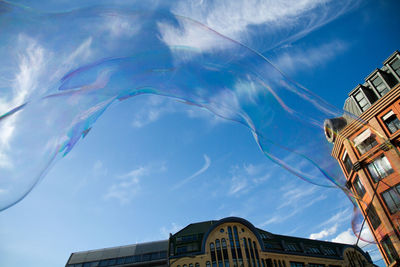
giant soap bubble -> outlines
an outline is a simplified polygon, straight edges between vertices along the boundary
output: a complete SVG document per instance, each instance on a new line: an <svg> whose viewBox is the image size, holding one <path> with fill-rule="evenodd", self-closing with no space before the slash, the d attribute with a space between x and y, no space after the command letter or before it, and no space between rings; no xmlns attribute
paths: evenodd
<svg viewBox="0 0 400 267"><path fill-rule="evenodd" d="M143 11L101 7L93 7L60 13L45 13L0 2L0 21L2 42L0 46L0 57L7 59L1 63L0 76L11 83L0 82L0 98L9 100L0 103L0 211L8 208L24 198L35 186L55 162L68 154L95 126L95 122L111 106L143 94L153 94L176 99L184 103L206 109L222 118L234 121L248 127L265 156L293 174L312 184L328 187L339 187L352 197L344 186L345 180L335 161L330 158L330 149L324 137L323 123L326 118L341 116L343 111L334 107L283 74L258 52L217 32L194 20L167 12Z"/></svg>

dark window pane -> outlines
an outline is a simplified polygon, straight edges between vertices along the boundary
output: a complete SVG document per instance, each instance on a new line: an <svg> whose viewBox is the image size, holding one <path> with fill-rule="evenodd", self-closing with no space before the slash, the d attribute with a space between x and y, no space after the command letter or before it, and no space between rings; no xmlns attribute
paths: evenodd
<svg viewBox="0 0 400 267"><path fill-rule="evenodd" d="M347 153L346 153L343 158L343 163L345 167L347 173L351 173L350 172L352 169L353 165Z"/></svg>
<svg viewBox="0 0 400 267"><path fill-rule="evenodd" d="M358 196L362 198L365 194L365 189L358 176L357 175L354 181L354 187L356 192Z"/></svg>
<svg viewBox="0 0 400 267"><path fill-rule="evenodd" d="M376 230L379 226L381 223L380 219L377 214L375 208L371 204L366 210L367 216L374 230Z"/></svg>
<svg viewBox="0 0 400 267"><path fill-rule="evenodd" d="M389 261L392 262L397 259L399 258L399 257L389 237L385 237L381 242L383 248L388 257Z"/></svg>
<svg viewBox="0 0 400 267"><path fill-rule="evenodd" d="M382 196L391 214L393 214L400 210L400 185L398 185L394 188L392 188L386 191L382 194Z"/></svg>
<svg viewBox="0 0 400 267"><path fill-rule="evenodd" d="M383 117L383 120L388 129L389 129L390 133L393 133L400 129L400 122L396 115L392 112L389 112L390 116L386 117L387 115Z"/></svg>

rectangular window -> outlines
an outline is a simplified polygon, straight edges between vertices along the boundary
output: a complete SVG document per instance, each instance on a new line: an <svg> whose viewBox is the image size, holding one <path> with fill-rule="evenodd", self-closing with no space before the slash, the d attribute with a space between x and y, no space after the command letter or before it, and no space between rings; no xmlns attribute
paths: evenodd
<svg viewBox="0 0 400 267"><path fill-rule="evenodd" d="M342 158L343 162L345 168L347 173L349 174L353 167L353 165L347 153L347 152L346 150Z"/></svg>
<svg viewBox="0 0 400 267"><path fill-rule="evenodd" d="M286 244L286 247L288 251L295 251L293 252L299 251L299 250L296 244Z"/></svg>
<svg viewBox="0 0 400 267"><path fill-rule="evenodd" d="M365 153L374 147L378 144L370 129L367 129L355 138L354 137L353 143L354 141L354 146L358 148L357 149L361 155Z"/></svg>
<svg viewBox="0 0 400 267"><path fill-rule="evenodd" d="M337 255L336 254L336 253L334 249L332 248L325 247L324 250L325 254L331 256Z"/></svg>
<svg viewBox="0 0 400 267"><path fill-rule="evenodd" d="M400 61L398 58L389 65L391 66L398 76L400 76Z"/></svg>
<svg viewBox="0 0 400 267"><path fill-rule="evenodd" d="M383 81L381 77L377 76L376 78L372 80L372 83L380 95L380 96L384 96L389 90Z"/></svg>
<svg viewBox="0 0 400 267"><path fill-rule="evenodd" d="M383 155L376 159L371 163L367 165L369 171L375 183L387 176L394 172L387 158Z"/></svg>
<svg viewBox="0 0 400 267"><path fill-rule="evenodd" d="M304 267L305 266L304 263L298 262L290 262L290 267Z"/></svg>
<svg viewBox="0 0 400 267"><path fill-rule="evenodd" d="M388 190L383 193L382 194L383 199L391 214L393 214L400 210L400 185L395 186L395 187Z"/></svg>
<svg viewBox="0 0 400 267"><path fill-rule="evenodd" d="M397 259L399 258L399 257L389 237L387 235L383 240L382 238L381 244L390 262L392 262Z"/></svg>
<svg viewBox="0 0 400 267"><path fill-rule="evenodd" d="M357 175L354 180L354 183L353 184L356 192L359 197L361 198L365 195L365 191L366 192L364 187L359 178L358 175Z"/></svg>
<svg viewBox="0 0 400 267"><path fill-rule="evenodd" d="M325 267L325 265L323 264L321 264L309 263L308 267Z"/></svg>
<svg viewBox="0 0 400 267"><path fill-rule="evenodd" d="M370 107L370 103L369 102L361 90L359 90L354 96L358 104L362 111L364 111Z"/></svg>
<svg viewBox="0 0 400 267"><path fill-rule="evenodd" d="M319 254L321 253L319 249L316 247L306 247L305 249L306 253L313 254Z"/></svg>
<svg viewBox="0 0 400 267"><path fill-rule="evenodd" d="M382 117L382 119L384 122L386 126L392 134L398 130L400 129L400 122L396 115L395 115L393 111L388 112L386 115Z"/></svg>
<svg viewBox="0 0 400 267"><path fill-rule="evenodd" d="M379 226L381 224L381 220L379 218L373 205L371 203L368 208L366 210L367 216L374 230L376 230Z"/></svg>

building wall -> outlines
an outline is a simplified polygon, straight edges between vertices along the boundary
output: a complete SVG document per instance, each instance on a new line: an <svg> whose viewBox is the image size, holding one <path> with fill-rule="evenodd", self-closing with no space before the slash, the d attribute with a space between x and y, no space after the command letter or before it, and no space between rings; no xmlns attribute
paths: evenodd
<svg viewBox="0 0 400 267"><path fill-rule="evenodd" d="M264 246L254 232L245 225L237 223L224 223L213 229L208 235L204 242L205 248L205 253L200 253L196 255L191 255L173 258L170 258L169 263L171 267L243 267L255 266L260 267L284 267L295 266L292 264L297 263L301 266L373 266L358 250L351 247L345 249L341 259L331 259L324 257L298 255L294 255L289 252L283 253L276 253L263 251L262 248ZM226 242L226 249L222 244L223 240ZM237 229L237 237L235 234L235 229ZM218 250L218 243L221 243Z"/></svg>
<svg viewBox="0 0 400 267"><path fill-rule="evenodd" d="M357 201L357 203L373 235L383 257L388 265L393 264L400 254L400 240L399 236L400 216L400 212L390 210L384 199L384 194L387 198L390 192L390 198L396 198L395 202L400 202L400 194L396 191L388 191L393 189L400 184L400 130L390 131L388 126L384 119L386 115L393 113L399 120L400 116L400 76L389 66L390 58L386 63L386 70L393 76L391 80L393 84L397 81L397 84L393 85L388 92L374 103L367 109L361 113L360 120L353 120L344 128L338 133L333 148L332 155L338 162L347 180L347 186L353 193ZM372 137L376 139L377 144L366 152L362 154L357 147L357 137L368 129L372 132ZM384 166L390 165L391 169L381 172L377 163L382 159L386 158ZM345 165L345 153L347 153L352 165L351 171L347 171ZM357 188L357 176L366 191L362 195ZM377 178L373 176L374 169L383 174ZM400 57L398 52L391 56L392 60ZM370 85L369 77L379 72L377 69L366 79ZM395 252L389 250L390 242ZM372 208L367 208L372 205L376 213L375 215ZM385 75L380 76L385 80ZM378 219L380 222L378 226Z"/></svg>

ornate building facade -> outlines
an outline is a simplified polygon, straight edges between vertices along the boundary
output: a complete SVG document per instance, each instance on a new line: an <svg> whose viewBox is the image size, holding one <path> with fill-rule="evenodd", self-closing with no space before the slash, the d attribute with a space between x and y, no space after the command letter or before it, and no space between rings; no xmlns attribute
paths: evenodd
<svg viewBox="0 0 400 267"><path fill-rule="evenodd" d="M374 266L369 256L358 247L349 245L273 234L255 227L249 222L241 218L230 217L219 220L215 220L196 223L191 224L174 234L167 240L121 247L72 253L65 267L84 267L111 266L126 267L130 266L177 267L314 267L350 267Z"/></svg>
<svg viewBox="0 0 400 267"><path fill-rule="evenodd" d="M332 155L338 162L347 180L347 186L353 193L364 218L372 233L379 249L387 265L398 267L400 251L400 155L399 147L400 139L400 54L397 50L383 63L383 67L375 70L366 78L364 83L357 86L350 92L344 106L345 114L341 117L326 120L324 124L326 139L333 144Z"/></svg>

